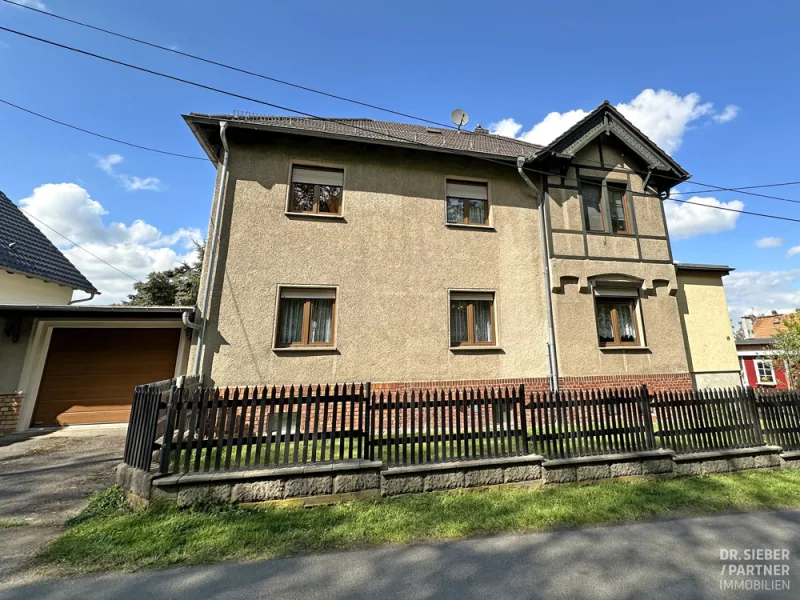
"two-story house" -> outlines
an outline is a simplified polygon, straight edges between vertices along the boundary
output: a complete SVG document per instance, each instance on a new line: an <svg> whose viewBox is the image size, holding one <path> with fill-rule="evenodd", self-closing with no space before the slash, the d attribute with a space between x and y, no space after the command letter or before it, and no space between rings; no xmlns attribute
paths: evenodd
<svg viewBox="0 0 800 600"><path fill-rule="evenodd" d="M323 119L190 114L184 118L218 171L199 305L206 329L195 335L191 362L218 385L288 384L368 380L385 388L498 382L525 383L530 389L603 387L647 382L653 388L691 388L692 377L678 299L678 280L661 200L690 175L606 102L546 147L490 134L487 130L460 131L364 119Z"/></svg>

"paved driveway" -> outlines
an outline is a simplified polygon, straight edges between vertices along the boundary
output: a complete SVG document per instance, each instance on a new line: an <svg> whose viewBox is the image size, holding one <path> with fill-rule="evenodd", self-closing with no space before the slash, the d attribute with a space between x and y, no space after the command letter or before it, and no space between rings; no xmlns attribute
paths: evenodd
<svg viewBox="0 0 800 600"><path fill-rule="evenodd" d="M37 430L0 438L0 522L23 521L30 523L26 527L0 528L0 582L6 583L24 577L27 563L40 547L56 536L63 522L80 512L86 506L86 499L93 493L114 483L113 468L121 461L125 435L125 426L77 427L46 431Z"/></svg>

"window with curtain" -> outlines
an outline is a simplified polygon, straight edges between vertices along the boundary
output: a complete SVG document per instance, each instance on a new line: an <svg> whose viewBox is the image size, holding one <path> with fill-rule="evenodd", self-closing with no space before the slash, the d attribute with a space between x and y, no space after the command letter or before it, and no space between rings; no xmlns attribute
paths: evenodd
<svg viewBox="0 0 800 600"><path fill-rule="evenodd" d="M282 288L280 294L278 324L276 339L276 347L303 347L332 346L335 317L335 290L328 288Z"/></svg>
<svg viewBox="0 0 800 600"><path fill-rule="evenodd" d="M343 185L343 169L330 169L302 166L294 166L292 170L292 180L289 201L288 212L297 213L326 214L341 214Z"/></svg>
<svg viewBox="0 0 800 600"><path fill-rule="evenodd" d="M447 223L456 224L487 225L489 216L488 187L487 183L479 183L463 181L447 180Z"/></svg>
<svg viewBox="0 0 800 600"><path fill-rule="evenodd" d="M471 292L451 292L450 299L450 347L467 346L478 346L495 345L494 293Z"/></svg>
<svg viewBox="0 0 800 600"><path fill-rule="evenodd" d="M598 338L600 346L636 346L641 345L636 314L637 299L624 297L595 297Z"/></svg>

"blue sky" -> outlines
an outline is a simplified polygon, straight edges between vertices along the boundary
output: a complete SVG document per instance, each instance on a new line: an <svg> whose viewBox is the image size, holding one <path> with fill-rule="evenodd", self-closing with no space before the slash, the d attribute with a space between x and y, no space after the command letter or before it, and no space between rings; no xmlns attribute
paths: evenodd
<svg viewBox="0 0 800 600"><path fill-rule="evenodd" d="M605 99L623 106L637 123L701 182L731 187L800 179L791 160L793 135L800 127L796 105L800 84L794 78L799 7L786 2L758 12L745 2L612 3L572 2L568 9L552 3L407 2L403 3L329 2L286 3L232 2L224 5L204 0L101 2L94 0L24 0L55 13L285 79L445 123L453 107L465 108L475 123L538 141L554 134ZM187 257L190 239L206 230L215 172L210 164L147 153L75 132L0 105L3 143L0 147L0 189L41 218L136 277ZM196 156L203 154L179 115L186 112L276 112L264 107L146 75L0 32L0 97L52 117L136 143ZM800 304L800 255L788 252L800 243L800 225L668 203L676 260L729 264L738 270L726 283L732 311L790 309ZM141 65L323 116L393 118L386 114L230 72L120 40L4 4L0 12L2 25ZM122 299L132 282L60 240L69 257L105 292L102 302ZM697 194L734 207L800 218L800 205L723 192ZM755 191L800 199L800 185ZM780 238L767 248L755 244L766 237ZM681 189L702 189L691 182Z"/></svg>

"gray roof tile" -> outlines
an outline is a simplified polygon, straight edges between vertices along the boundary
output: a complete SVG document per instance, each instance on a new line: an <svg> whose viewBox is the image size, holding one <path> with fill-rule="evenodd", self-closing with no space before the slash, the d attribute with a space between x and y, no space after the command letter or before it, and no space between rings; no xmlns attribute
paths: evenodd
<svg viewBox="0 0 800 600"><path fill-rule="evenodd" d="M0 191L0 268L61 284L90 293L99 292L74 265L64 255L23 213L5 194Z"/></svg>
<svg viewBox="0 0 800 600"><path fill-rule="evenodd" d="M543 147L533 144L483 132L439 128L422 125L357 118L318 119L309 117L296 117L249 115L233 115L192 113L189 117L197 117L234 122L240 122L299 131L401 143L423 144L446 149L511 158L515 158L521 155L532 157Z"/></svg>

